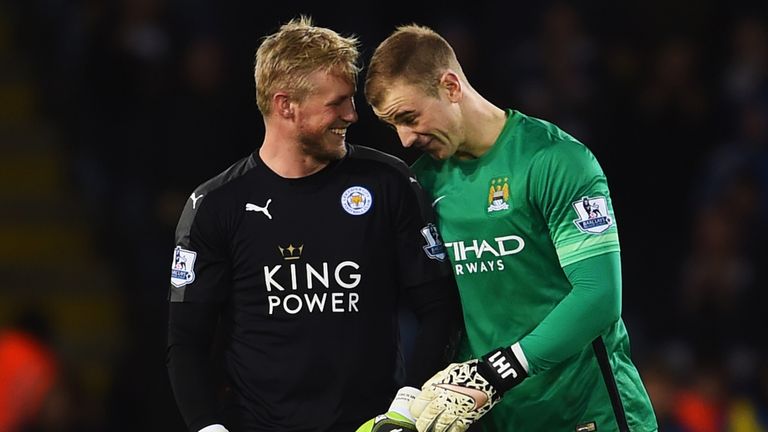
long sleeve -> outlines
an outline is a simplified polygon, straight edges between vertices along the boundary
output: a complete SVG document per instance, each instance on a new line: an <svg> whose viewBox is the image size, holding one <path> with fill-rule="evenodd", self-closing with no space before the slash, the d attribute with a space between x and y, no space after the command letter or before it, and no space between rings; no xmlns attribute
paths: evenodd
<svg viewBox="0 0 768 432"><path fill-rule="evenodd" d="M430 282L409 290L410 301L419 324L411 356L406 366L406 385L420 388L423 383L438 371L447 366L454 354L462 327L462 316L458 292L453 278L450 276Z"/></svg>
<svg viewBox="0 0 768 432"><path fill-rule="evenodd" d="M172 302L169 307L168 344L166 356L166 363L170 381L179 409L190 431L195 432L208 425L223 422L216 416L217 408L216 393L214 389L212 367L210 363L211 351L218 316L215 304L199 303L186 303Z"/></svg>
<svg viewBox="0 0 768 432"><path fill-rule="evenodd" d="M607 327L619 319L621 312L621 275L620 256L618 252L611 252L584 259L563 268L573 287L572 291L565 297L533 331L523 338L520 342L533 374L546 370L578 352L600 335Z"/></svg>

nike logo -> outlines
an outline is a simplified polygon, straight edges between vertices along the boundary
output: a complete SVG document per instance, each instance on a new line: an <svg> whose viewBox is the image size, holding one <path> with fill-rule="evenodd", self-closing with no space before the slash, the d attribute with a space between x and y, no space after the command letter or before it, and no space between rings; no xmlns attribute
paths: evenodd
<svg viewBox="0 0 768 432"><path fill-rule="evenodd" d="M269 198L263 207L255 205L256 204L246 203L245 208L246 211L254 211L263 213L267 218L271 220L272 218L271 214L269 212L268 207L272 200L273 199Z"/></svg>
<svg viewBox="0 0 768 432"><path fill-rule="evenodd" d="M435 384L435 387L437 387L460 394L464 396L468 397L473 400L474 404L472 411L474 411L483 406L488 402L488 395L480 390L469 388L453 384Z"/></svg>
<svg viewBox="0 0 768 432"><path fill-rule="evenodd" d="M438 202L447 196L448 195L441 195L434 200L431 205L433 207L435 207Z"/></svg>
<svg viewBox="0 0 768 432"><path fill-rule="evenodd" d="M417 179L414 177L409 177L410 182L413 183L418 183Z"/></svg>
<svg viewBox="0 0 768 432"><path fill-rule="evenodd" d="M204 196L202 193L200 196L196 196L196 193L193 192L190 196L190 198L193 202L193 207L191 208L195 209L195 208L197 201L198 200Z"/></svg>

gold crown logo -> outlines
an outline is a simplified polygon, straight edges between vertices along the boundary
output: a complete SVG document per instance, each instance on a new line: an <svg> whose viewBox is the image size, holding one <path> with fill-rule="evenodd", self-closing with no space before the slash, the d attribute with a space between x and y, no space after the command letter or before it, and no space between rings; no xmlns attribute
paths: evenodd
<svg viewBox="0 0 768 432"><path fill-rule="evenodd" d="M301 254L303 250L303 245L296 247L291 244L284 248L278 245L278 248L284 260L295 260L301 258Z"/></svg>

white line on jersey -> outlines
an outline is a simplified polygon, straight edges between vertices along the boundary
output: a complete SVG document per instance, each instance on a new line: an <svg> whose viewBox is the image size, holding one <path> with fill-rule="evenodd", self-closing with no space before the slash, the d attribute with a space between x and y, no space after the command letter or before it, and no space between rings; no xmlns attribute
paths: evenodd
<svg viewBox="0 0 768 432"><path fill-rule="evenodd" d="M447 196L448 195L442 195L438 197L431 203L432 207L435 207L438 202Z"/></svg>

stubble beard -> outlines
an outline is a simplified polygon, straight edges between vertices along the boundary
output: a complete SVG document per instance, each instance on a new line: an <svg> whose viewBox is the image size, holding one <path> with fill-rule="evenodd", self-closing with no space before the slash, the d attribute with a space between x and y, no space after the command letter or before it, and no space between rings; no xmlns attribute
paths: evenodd
<svg viewBox="0 0 768 432"><path fill-rule="evenodd" d="M320 162L332 162L343 158L346 153L346 147L342 141L342 145L331 144L325 141L321 138L303 136L300 139L303 153Z"/></svg>

